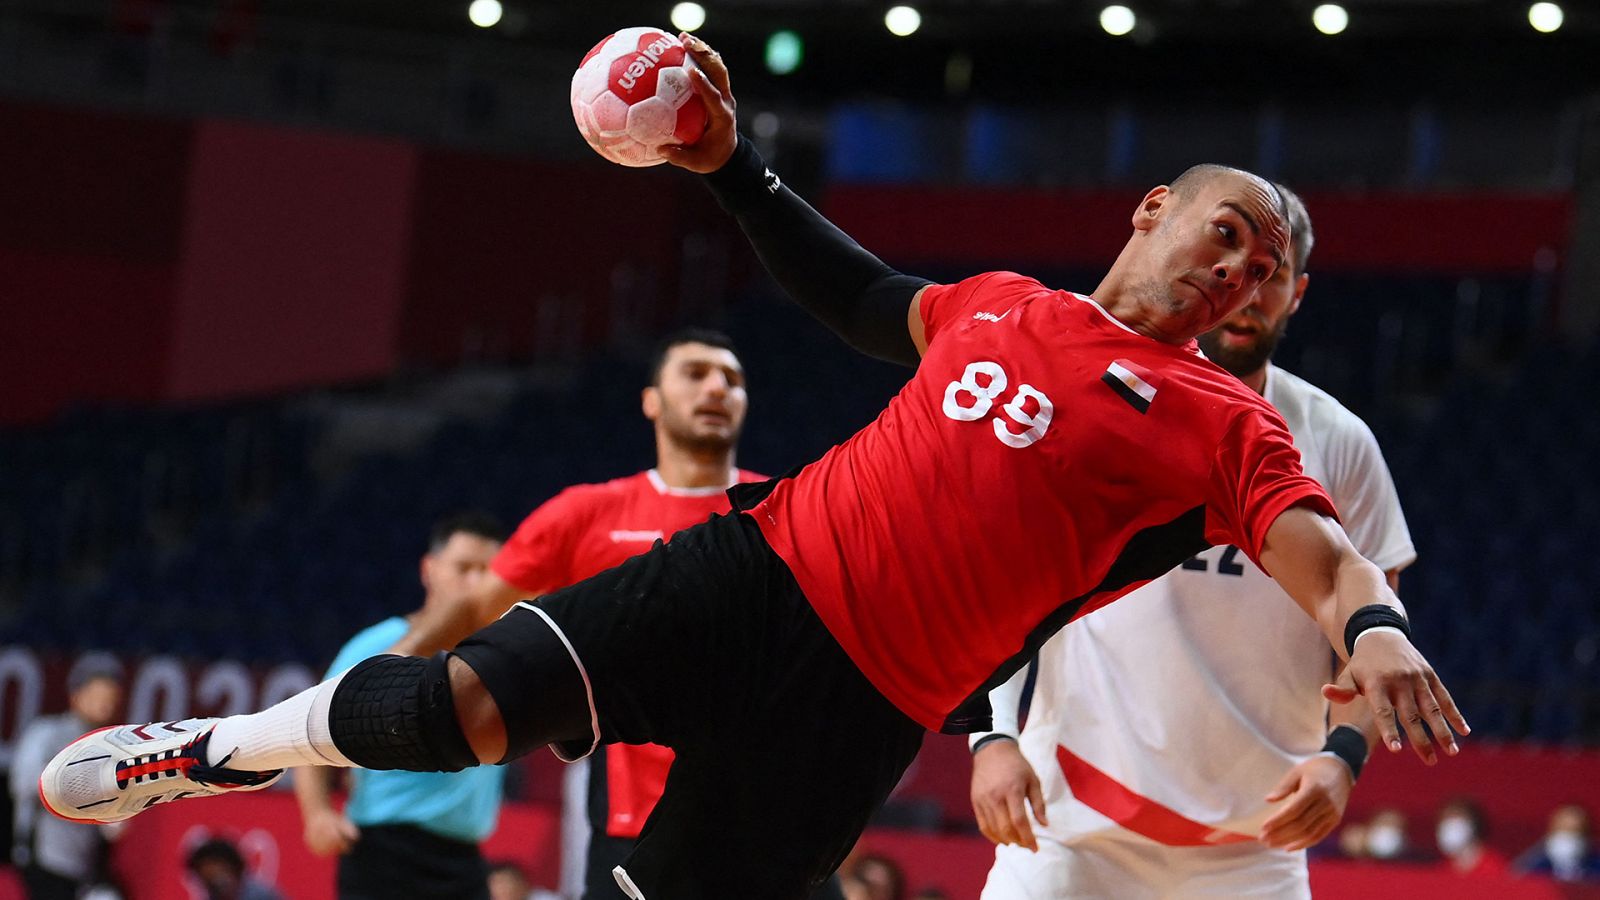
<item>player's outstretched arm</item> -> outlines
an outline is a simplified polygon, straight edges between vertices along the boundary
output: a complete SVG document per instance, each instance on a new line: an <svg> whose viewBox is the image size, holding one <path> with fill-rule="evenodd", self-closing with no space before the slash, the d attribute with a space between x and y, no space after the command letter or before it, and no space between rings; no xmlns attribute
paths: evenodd
<svg viewBox="0 0 1600 900"><path fill-rule="evenodd" d="M411 619L406 634L386 652L400 655L429 656L439 651L452 648L471 633L493 622L520 600L532 598L528 593L507 582L491 569L484 576L470 594L462 602L429 604Z"/></svg>
<svg viewBox="0 0 1600 900"><path fill-rule="evenodd" d="M1471 731L1441 680L1401 628L1407 627L1403 608L1387 583L1383 572L1356 551L1336 522L1308 508L1296 506L1279 515L1267 531L1260 558L1266 571L1317 621L1339 656L1347 661L1353 687L1324 686L1324 695L1335 703L1348 703L1363 695L1371 706L1382 742L1397 753L1402 747L1395 721L1397 715L1419 757L1430 765L1438 761L1432 740L1437 740L1450 756L1459 751L1450 728L1464 735Z"/></svg>
<svg viewBox="0 0 1600 900"><path fill-rule="evenodd" d="M702 175L721 205L734 215L768 271L792 299L855 348L875 358L910 366L917 365L923 344L914 338L912 329L920 332L920 319L912 314L914 301L929 281L900 273L863 248L794 193L765 164L751 142L737 133L735 107L728 71L719 54L695 36L683 34L683 40L699 68L692 76L694 88L708 108L708 125L702 138L691 146L661 148L669 162Z"/></svg>

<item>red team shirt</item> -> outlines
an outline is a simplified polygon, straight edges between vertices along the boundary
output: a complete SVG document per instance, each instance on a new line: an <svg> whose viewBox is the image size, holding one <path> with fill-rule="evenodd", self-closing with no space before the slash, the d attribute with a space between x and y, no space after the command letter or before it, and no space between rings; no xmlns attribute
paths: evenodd
<svg viewBox="0 0 1600 900"><path fill-rule="evenodd" d="M1302 473L1298 453L1279 414L1258 395L1201 356L1195 343L1174 347L1130 331L1091 300L1012 273L991 273L924 290L920 306L929 346L916 374L872 424L775 489L749 509L775 552L786 561L824 624L866 677L898 708L928 729L960 732L987 727L987 691L1008 677L1060 626L1155 578L1208 545L1235 544L1257 561L1266 531L1280 513L1300 503L1332 516L1335 508L1319 484Z"/></svg>
<svg viewBox="0 0 1600 900"><path fill-rule="evenodd" d="M667 486L654 469L623 478L568 488L530 513L490 565L500 578L530 595L547 593L590 577L649 549L656 540L669 540L673 534L731 508L724 488L676 489ZM605 754L608 799L606 833L614 837L637 838L649 814L661 797L673 752L657 745L610 745ZM738 469L734 479L740 483L763 481L766 477Z"/></svg>

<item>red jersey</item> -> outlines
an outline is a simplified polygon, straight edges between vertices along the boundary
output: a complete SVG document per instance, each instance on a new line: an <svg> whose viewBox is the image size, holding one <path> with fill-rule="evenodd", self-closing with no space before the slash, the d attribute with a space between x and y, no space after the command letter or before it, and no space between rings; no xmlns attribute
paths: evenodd
<svg viewBox="0 0 1600 900"><path fill-rule="evenodd" d="M1279 414L1261 397L1201 356L1195 343L1175 347L1133 332L1087 297L1051 289L1015 273L991 273L924 290L920 306L929 346L917 372L877 420L748 508L771 546L786 561L826 627L872 684L903 712L927 728L959 733L988 727L987 691L1019 668L1052 632L1215 544L1236 544L1256 561L1267 529L1282 511L1302 503L1332 516L1334 507L1320 486L1302 473L1299 455Z"/></svg>
<svg viewBox="0 0 1600 900"><path fill-rule="evenodd" d="M724 487L687 489L669 488L654 469L604 483L574 486L563 491L529 514L490 565L504 581L532 595L544 594L592 576L649 549L658 540L669 540L674 533L706 520L713 514L729 512L730 505ZM671 749L654 745L615 744L605 752L605 780L607 793L606 834L635 839L664 791L665 781L673 756ZM762 481L766 476L736 469L729 484Z"/></svg>

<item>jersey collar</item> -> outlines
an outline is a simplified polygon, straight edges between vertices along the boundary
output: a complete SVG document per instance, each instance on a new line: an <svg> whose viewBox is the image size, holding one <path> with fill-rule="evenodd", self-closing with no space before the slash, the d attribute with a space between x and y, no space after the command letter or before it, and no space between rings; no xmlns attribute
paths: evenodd
<svg viewBox="0 0 1600 900"><path fill-rule="evenodd" d="M1090 296L1068 291L1067 293L1079 300L1088 304L1109 322L1124 331L1155 343L1163 343L1140 333L1130 327L1104 309L1095 299ZM1193 354L1205 357L1200 350L1197 341L1192 339L1178 348Z"/></svg>
<svg viewBox="0 0 1600 900"><path fill-rule="evenodd" d="M659 494L670 496L691 497L711 496L722 493L738 483L738 473L736 469L731 469L726 484L722 486L712 486L693 488L684 488L668 486L656 468L650 468L646 473L648 480Z"/></svg>

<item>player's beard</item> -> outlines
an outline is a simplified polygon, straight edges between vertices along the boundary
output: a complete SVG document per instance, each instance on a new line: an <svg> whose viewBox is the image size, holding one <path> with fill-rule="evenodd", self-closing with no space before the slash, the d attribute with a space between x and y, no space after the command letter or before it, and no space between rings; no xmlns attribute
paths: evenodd
<svg viewBox="0 0 1600 900"><path fill-rule="evenodd" d="M666 413L663 423L665 432L673 444L698 456L706 456L726 453L737 444L742 428L742 423L723 434L702 432L695 428L692 415L686 419L671 413Z"/></svg>
<svg viewBox="0 0 1600 900"><path fill-rule="evenodd" d="M1278 344L1286 332L1289 316L1283 316L1274 328L1260 332L1250 344L1244 347L1225 347L1221 342L1222 327L1220 326L1200 335L1197 340L1202 350L1209 359L1228 372L1239 378L1243 378L1262 369L1273 355Z"/></svg>

